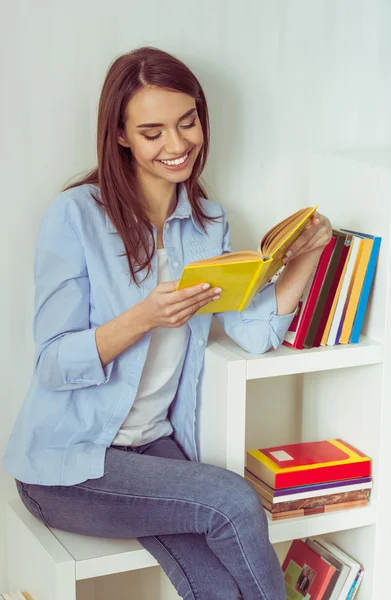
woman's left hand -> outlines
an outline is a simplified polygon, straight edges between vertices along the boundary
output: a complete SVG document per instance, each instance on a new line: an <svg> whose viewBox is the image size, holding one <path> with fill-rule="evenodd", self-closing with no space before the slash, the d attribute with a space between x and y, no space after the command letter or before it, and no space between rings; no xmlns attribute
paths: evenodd
<svg viewBox="0 0 391 600"><path fill-rule="evenodd" d="M319 256L332 237L332 227L328 218L316 212L312 216L310 223L305 230L292 245L287 252L284 258L284 265L301 255L314 252L313 253Z"/></svg>

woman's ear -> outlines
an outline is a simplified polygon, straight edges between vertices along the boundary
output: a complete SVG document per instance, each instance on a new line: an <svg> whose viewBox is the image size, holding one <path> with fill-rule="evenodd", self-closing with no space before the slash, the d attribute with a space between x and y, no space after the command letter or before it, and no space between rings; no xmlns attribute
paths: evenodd
<svg viewBox="0 0 391 600"><path fill-rule="evenodd" d="M129 148L130 146L126 138L121 130L119 130L118 141L118 143L124 147L125 147Z"/></svg>

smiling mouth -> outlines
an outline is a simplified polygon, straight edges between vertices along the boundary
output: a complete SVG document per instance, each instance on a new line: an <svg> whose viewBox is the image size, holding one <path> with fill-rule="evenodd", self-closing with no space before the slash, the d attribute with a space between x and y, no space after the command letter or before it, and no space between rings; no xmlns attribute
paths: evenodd
<svg viewBox="0 0 391 600"><path fill-rule="evenodd" d="M167 166L178 166L185 163L187 160L193 149L191 149L185 154L181 157L177 159L164 160L160 160L158 161Z"/></svg>

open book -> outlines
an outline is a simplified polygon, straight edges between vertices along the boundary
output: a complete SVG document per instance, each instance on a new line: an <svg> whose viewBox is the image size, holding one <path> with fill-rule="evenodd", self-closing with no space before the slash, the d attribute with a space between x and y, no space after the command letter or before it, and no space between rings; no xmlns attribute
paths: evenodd
<svg viewBox="0 0 391 600"><path fill-rule="evenodd" d="M199 310L196 314L206 314L236 310L241 311L248 307L256 294L283 265L283 259L288 249L303 231L306 227L317 207L317 206L302 209L272 227L263 237L260 244L260 252L250 251L232 252L190 263L184 268L177 290L204 282L210 283L211 287L222 287L220 299L211 302Z"/></svg>

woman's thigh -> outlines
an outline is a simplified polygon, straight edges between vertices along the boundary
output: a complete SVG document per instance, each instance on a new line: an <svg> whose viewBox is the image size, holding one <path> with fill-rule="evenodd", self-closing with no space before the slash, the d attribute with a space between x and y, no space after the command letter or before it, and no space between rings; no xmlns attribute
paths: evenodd
<svg viewBox="0 0 391 600"><path fill-rule="evenodd" d="M239 506L249 487L240 476L212 465L182 460L180 450L172 439L168 444L163 440L151 445L144 453L128 452L109 447L106 453L104 474L101 478L88 480L74 486L45 486L30 484L18 484L20 495L27 508L48 525L72 532L100 537L137 538L146 536L185 533L205 533L198 526L209 514L219 516L223 507L233 503ZM163 453L177 458L166 458Z"/></svg>

